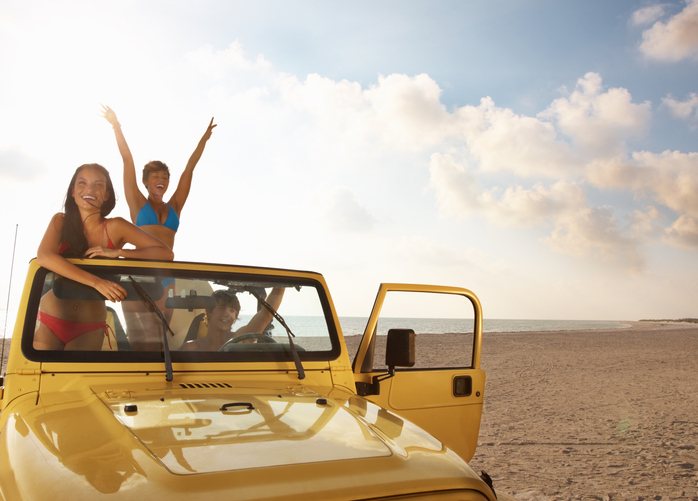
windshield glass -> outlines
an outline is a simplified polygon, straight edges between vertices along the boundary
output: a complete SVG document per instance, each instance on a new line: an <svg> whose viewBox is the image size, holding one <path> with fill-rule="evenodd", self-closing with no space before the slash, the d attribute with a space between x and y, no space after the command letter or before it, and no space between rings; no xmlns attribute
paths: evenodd
<svg viewBox="0 0 698 501"><path fill-rule="evenodd" d="M31 359L50 361L162 361L165 337L173 361L221 361L291 360L291 337L301 360L327 360L337 358L340 349L328 302L321 284L310 278L207 271L85 267L91 273L120 285L126 291L126 299L118 304L107 301L96 290L42 269L36 276L24 331L23 348Z"/></svg>

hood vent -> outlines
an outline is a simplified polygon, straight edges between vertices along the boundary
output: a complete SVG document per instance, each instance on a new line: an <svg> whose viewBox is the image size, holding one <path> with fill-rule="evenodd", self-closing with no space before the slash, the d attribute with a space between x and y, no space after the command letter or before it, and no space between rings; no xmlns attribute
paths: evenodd
<svg viewBox="0 0 698 501"><path fill-rule="evenodd" d="M204 389L208 388L212 389L223 388L232 388L231 384L225 383L210 382L208 383L180 383L180 387L184 389Z"/></svg>

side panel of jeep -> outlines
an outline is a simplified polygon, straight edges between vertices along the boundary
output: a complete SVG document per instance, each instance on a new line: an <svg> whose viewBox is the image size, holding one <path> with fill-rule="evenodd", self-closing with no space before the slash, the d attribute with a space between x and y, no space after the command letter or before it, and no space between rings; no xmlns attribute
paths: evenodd
<svg viewBox="0 0 698 501"><path fill-rule="evenodd" d="M379 291L353 366L358 392L371 401L416 424L444 442L468 462L476 450L482 410L486 374L480 367L480 356L482 337L482 312L479 300L472 292L462 288L401 284L382 284ZM411 367L395 367L391 377L386 348L387 334L392 330L415 331L415 359ZM447 367L443 365L443 359L454 359L454 352L458 361ZM444 350L448 350L448 357L438 355Z"/></svg>

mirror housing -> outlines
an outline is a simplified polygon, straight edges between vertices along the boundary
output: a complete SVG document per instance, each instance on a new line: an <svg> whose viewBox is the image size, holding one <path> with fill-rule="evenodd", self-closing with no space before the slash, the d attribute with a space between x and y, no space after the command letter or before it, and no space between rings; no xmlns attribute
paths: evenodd
<svg viewBox="0 0 698 501"><path fill-rule="evenodd" d="M395 367L413 367L416 360L415 342L416 336L415 332L411 329L389 329L387 337L386 354L386 364L392 372Z"/></svg>
<svg viewBox="0 0 698 501"><path fill-rule="evenodd" d="M389 329L386 344L386 356L385 363L388 367L388 373L383 374L373 377L371 383L356 382L357 393L361 396L376 395L380 395L380 383L385 380L395 376L395 367L414 367L416 360L416 350L415 345L416 333L411 329ZM372 342L376 339L374 335Z"/></svg>

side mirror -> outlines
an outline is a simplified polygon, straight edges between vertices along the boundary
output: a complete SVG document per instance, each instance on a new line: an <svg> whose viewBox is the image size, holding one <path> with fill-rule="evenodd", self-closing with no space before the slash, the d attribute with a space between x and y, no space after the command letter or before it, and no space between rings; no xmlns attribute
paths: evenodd
<svg viewBox="0 0 698 501"><path fill-rule="evenodd" d="M389 329L386 342L386 354L385 363L388 367L388 372L384 374L378 375L373 377L371 383L360 382L356 382L357 393L361 396L376 395L380 395L380 382L395 376L395 367L413 367L416 360L416 354L415 343L416 335L412 329ZM375 341L375 335L371 341Z"/></svg>
<svg viewBox="0 0 698 501"><path fill-rule="evenodd" d="M386 358L385 362L391 373L395 367L413 367L415 363L416 359L415 341L416 335L412 329L389 329L387 337L386 352Z"/></svg>

